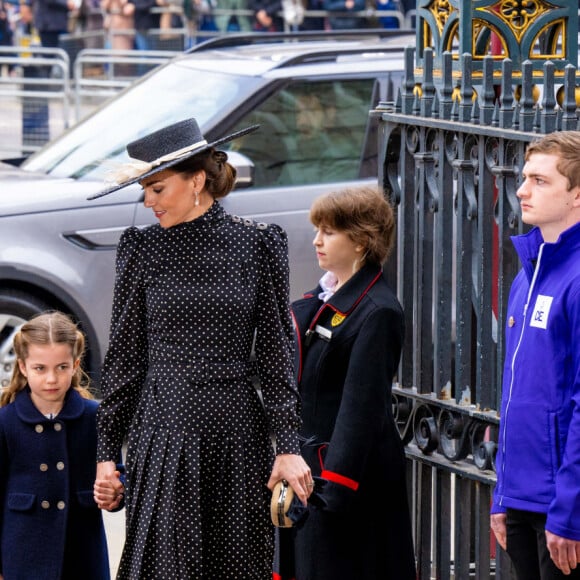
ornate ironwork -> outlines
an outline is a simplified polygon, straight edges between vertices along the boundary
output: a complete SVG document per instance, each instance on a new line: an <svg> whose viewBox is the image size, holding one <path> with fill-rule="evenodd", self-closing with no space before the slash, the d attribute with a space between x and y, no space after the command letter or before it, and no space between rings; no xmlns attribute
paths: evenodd
<svg viewBox="0 0 580 580"><path fill-rule="evenodd" d="M567 64L561 72L552 60L542 61L540 86L533 61L525 60L518 71L511 57L498 61L496 55L486 54L478 60L467 52L458 56L446 50L437 58L433 48L424 48L421 76L414 67L413 48L405 53L405 78L396 102L381 103L371 114L380 118L382 162L379 166L379 183L398 210L398 239L396 256L387 266L391 280L397 280L397 292L404 308L407 332L397 386L393 388L393 410L409 461L419 578L470 578L475 568L479 579L511 579L508 557L493 541L489 525L489 509L495 478L495 463L504 352L503 324L511 282L521 266L509 237L525 231L516 194L527 144L539 135L557 130L580 130L580 117L576 99L578 74L575 65ZM437 2L442 23L456 6L451 2ZM519 3L531 9L540 2ZM474 8L492 3L472 2ZM419 1L422 7L436 3Z"/></svg>
<svg viewBox="0 0 580 580"><path fill-rule="evenodd" d="M571 64L577 67L578 57L576 38L578 27L578 5L569 0L417 0L417 77L423 75L425 49L432 48L435 54L435 78L441 78L443 67L442 56L449 51L453 56L453 71L458 75L460 68L460 56L470 54L473 60L472 75L475 83L480 83L483 75L483 60L487 55L493 59L493 76L500 79L502 62L508 56L512 62L514 78L519 78L524 61L531 61L534 78L542 78L543 66L548 59L554 63L556 78L563 78L565 66Z"/></svg>

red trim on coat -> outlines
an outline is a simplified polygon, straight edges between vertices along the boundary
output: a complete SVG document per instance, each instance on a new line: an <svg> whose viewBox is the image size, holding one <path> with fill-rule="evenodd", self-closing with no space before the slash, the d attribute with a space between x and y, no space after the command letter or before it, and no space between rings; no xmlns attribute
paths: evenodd
<svg viewBox="0 0 580 580"><path fill-rule="evenodd" d="M302 369L302 342L300 334L300 330L296 319L294 313L292 309L290 309L290 313L295 331L296 341L297 339L298 357L297 384L299 384L301 379Z"/></svg>
<svg viewBox="0 0 580 580"><path fill-rule="evenodd" d="M381 268L375 277L368 285L363 292L362 292L349 310L345 312L342 312L335 307L327 303L323 304L318 311L311 322L308 329L312 331L315 327L320 316L325 309L329 308L336 313L338 313L343 316L346 317L354 310L359 303L381 276L384 270Z"/></svg>
<svg viewBox="0 0 580 580"><path fill-rule="evenodd" d="M326 470L322 470L321 477L325 479L344 486L355 491L359 488L359 483L351 479L336 473Z"/></svg>
<svg viewBox="0 0 580 580"><path fill-rule="evenodd" d="M321 471L324 471L324 467L322 453L324 449L328 447L328 444L324 444L319 447L317 452Z"/></svg>
<svg viewBox="0 0 580 580"><path fill-rule="evenodd" d="M272 580L283 580L283 576L275 572L273 572L272 576ZM290 577L292 578L288 578L287 580L296 580L295 577Z"/></svg>
<svg viewBox="0 0 580 580"><path fill-rule="evenodd" d="M326 470L324 467L322 453L324 449L328 447L328 444L322 444L318 449L318 457L321 470L321 477L325 479L347 487L355 491L359 488L359 483L351 479L331 471Z"/></svg>

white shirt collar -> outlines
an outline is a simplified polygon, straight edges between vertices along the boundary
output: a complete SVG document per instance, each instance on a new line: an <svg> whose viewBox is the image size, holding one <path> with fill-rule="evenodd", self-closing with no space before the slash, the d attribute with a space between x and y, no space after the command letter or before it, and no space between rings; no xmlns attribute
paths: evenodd
<svg viewBox="0 0 580 580"><path fill-rule="evenodd" d="M337 278L332 272L328 271L319 279L319 284L323 291L319 293L318 298L325 302L331 298L334 293L334 289L338 282Z"/></svg>

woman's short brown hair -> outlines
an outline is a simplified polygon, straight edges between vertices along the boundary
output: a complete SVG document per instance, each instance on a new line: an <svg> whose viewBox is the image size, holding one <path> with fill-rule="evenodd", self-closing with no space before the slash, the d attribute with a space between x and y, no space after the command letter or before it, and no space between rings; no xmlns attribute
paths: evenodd
<svg viewBox="0 0 580 580"><path fill-rule="evenodd" d="M365 250L362 261L370 263L381 264L389 257L393 247L396 229L394 211L390 203L377 187L365 186L331 192L315 199L310 210L310 220L316 227L324 225L347 234L352 241L363 246Z"/></svg>

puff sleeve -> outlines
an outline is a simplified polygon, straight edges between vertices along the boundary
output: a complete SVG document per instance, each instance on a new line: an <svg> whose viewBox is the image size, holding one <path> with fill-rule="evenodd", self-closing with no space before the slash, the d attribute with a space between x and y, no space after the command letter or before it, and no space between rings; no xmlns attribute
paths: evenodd
<svg viewBox="0 0 580 580"><path fill-rule="evenodd" d="M298 431L300 424L300 407L299 396L293 370L293 349L294 339L289 300L289 273L288 242L286 232L279 225L271 224L267 228L259 230L261 258L261 276L257 310L256 356L263 400L272 431L276 438L276 454L299 453Z"/></svg>
<svg viewBox="0 0 580 580"><path fill-rule="evenodd" d="M137 408L147 371L147 340L143 267L144 263L141 251L144 233L132 226L124 232L120 240L116 257L116 276L108 348L104 362L101 387L103 396L98 412L98 438L97 461L116 461L124 440Z"/></svg>

